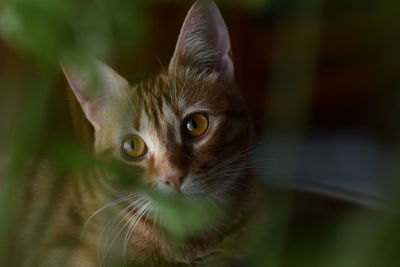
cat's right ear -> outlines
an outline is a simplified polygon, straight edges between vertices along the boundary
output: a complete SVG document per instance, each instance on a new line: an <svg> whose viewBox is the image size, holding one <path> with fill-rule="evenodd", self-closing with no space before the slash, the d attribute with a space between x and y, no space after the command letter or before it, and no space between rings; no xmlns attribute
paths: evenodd
<svg viewBox="0 0 400 267"><path fill-rule="evenodd" d="M220 82L227 83L232 82L234 74L234 66L231 54L231 48L229 34L227 28L219 10L215 3L211 0L198 0L193 5L189 11L183 24L174 53L169 66L169 71L175 71L178 66L188 67L196 71L200 74L209 73L217 74Z"/></svg>
<svg viewBox="0 0 400 267"><path fill-rule="evenodd" d="M106 101L121 94L121 89L129 87L129 83L122 77L112 69L105 64L99 61L93 61L88 68L77 68L62 64L61 67L77 99L81 106L84 113L96 130L100 127L102 117L102 113L107 105Z"/></svg>

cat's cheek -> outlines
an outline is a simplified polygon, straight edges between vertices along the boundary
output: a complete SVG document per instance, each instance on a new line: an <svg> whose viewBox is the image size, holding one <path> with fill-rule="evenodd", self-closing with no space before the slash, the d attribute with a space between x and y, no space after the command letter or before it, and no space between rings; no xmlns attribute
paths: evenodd
<svg viewBox="0 0 400 267"><path fill-rule="evenodd" d="M182 183L181 189L181 193L185 195L190 195L192 193L191 190L193 186L193 184L194 178L192 173L190 171L189 173L185 178Z"/></svg>

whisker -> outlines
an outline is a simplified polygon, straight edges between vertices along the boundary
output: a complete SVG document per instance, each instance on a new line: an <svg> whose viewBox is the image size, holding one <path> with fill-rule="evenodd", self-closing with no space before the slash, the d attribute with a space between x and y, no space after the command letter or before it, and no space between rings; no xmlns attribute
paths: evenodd
<svg viewBox="0 0 400 267"><path fill-rule="evenodd" d="M126 196L119 199L113 201L101 207L91 214L87 220L85 222L82 228L81 234L80 236L80 240L82 240L83 236L84 233L89 222L98 214L106 209L114 206L122 202L124 202L132 198L137 194L135 192L134 194L130 194Z"/></svg>
<svg viewBox="0 0 400 267"><path fill-rule="evenodd" d="M150 201L143 206L141 211L131 220L131 223L126 233L124 242L123 247L123 254L124 262L127 263L126 255L127 253L127 249L128 243L134 230L136 227L136 226L144 215L146 215L146 221L151 209L149 209L149 208L151 204Z"/></svg>
<svg viewBox="0 0 400 267"><path fill-rule="evenodd" d="M120 216L127 210L133 206L134 206L134 203L132 203L120 211L119 211L117 215L113 216L111 220L108 223L102 232L101 231L100 237L98 241L97 252L98 258L99 256L99 261L101 265L102 265L104 261L103 257L100 261L100 255L103 255L102 251L105 249L102 250L102 244L106 242L102 242L104 238L105 240L106 238L105 236L107 231L110 227L112 229L111 232L113 232L115 228L112 225L117 221L119 216Z"/></svg>
<svg viewBox="0 0 400 267"><path fill-rule="evenodd" d="M105 245L102 255L103 253L103 262L110 252L114 244L119 236L123 230L130 222L130 220L128 220L125 223L114 237L108 247L106 246ZM131 216L131 213L135 213L135 209L133 209L130 211L121 218L120 221L115 227L112 231L113 233L114 231L114 229L120 225L125 220L130 216ZM137 203L133 203L128 207L140 206L144 204L147 200L143 199L139 199L141 200L136 206L135 204Z"/></svg>

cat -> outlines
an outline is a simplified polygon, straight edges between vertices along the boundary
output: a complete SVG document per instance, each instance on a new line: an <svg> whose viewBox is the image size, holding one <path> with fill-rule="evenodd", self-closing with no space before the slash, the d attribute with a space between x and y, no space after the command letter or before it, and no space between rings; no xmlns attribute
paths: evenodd
<svg viewBox="0 0 400 267"><path fill-rule="evenodd" d="M65 76L87 119L93 125L95 134L94 151L96 155L115 160L122 164L145 185L158 192L180 196L188 201L193 197L204 198L223 210L222 214L205 228L182 240L174 240L168 237L152 212L156 205L149 197L132 187L115 184L109 173L98 168L80 172L71 178L43 163L30 176L35 182L29 189L31 199L41 199L42 203L32 204L26 210L40 210L49 217L28 215L24 219L28 226L22 230L21 240L34 239L39 240L33 248L26 245L20 247L22 266L120 266L122 254L114 253L115 249L126 249L126 262L135 266L227 266L241 257L243 239L258 202L257 183L252 174L249 162L249 152L252 136L252 122L240 90L234 85L234 67L228 30L214 1L200 0L193 4L184 22L171 60L167 68L154 77L133 86L108 66L98 61L94 63L96 81L93 86L89 76L77 68L67 65L62 66ZM102 234L117 216L120 221L112 226L111 239L102 239ZM112 245L122 230L127 232L121 246ZM40 234L32 230L33 225L41 230Z"/></svg>

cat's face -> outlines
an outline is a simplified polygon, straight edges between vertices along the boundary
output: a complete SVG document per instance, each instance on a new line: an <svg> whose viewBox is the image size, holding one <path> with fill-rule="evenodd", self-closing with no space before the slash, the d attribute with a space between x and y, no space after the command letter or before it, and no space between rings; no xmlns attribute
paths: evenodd
<svg viewBox="0 0 400 267"><path fill-rule="evenodd" d="M219 86L215 75L200 75L183 69L172 74L162 74L142 84L125 88L125 94L118 98L109 108L108 114L112 114L99 125L96 134L96 151L105 153L133 167L134 173L139 175L144 182L163 191L180 192L184 194L218 194L230 189L235 185L243 167L240 162L240 158L232 158L247 148L249 137L249 124L248 117L236 89L232 88Z"/></svg>
<svg viewBox="0 0 400 267"><path fill-rule="evenodd" d="M133 174L132 179L140 178L144 183L162 191L175 192L187 195L203 195L223 200L225 194L231 193L240 187L246 167L245 156L251 132L249 118L239 92L233 85L233 69L228 32L222 19L214 4L210 2L205 5L195 4L189 13L183 26L174 55L168 68L159 75L140 84L131 86L120 76L102 63L96 63L98 81L92 91L83 75L71 69L65 68L66 75L87 117L95 128L95 149L98 153L105 154L130 166Z"/></svg>

